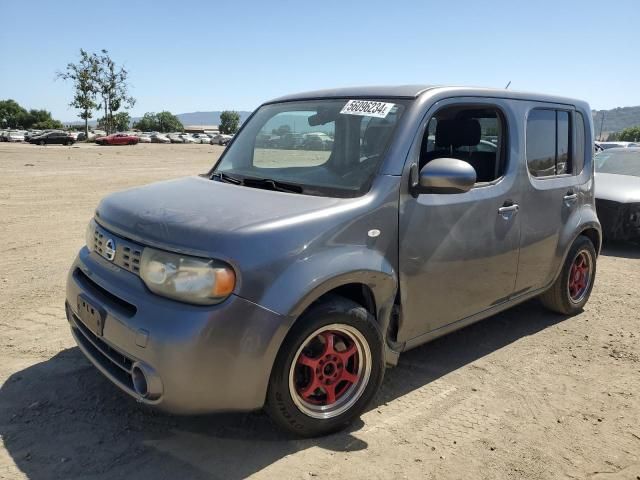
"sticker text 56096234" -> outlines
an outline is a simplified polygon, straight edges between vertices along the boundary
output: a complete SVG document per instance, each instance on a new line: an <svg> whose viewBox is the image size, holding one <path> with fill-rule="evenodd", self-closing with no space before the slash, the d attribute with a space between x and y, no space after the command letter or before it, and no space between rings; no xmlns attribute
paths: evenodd
<svg viewBox="0 0 640 480"><path fill-rule="evenodd" d="M396 104L376 101L360 100L349 100L342 109L340 113L343 114L365 116L371 116L381 118L385 118L395 105Z"/></svg>

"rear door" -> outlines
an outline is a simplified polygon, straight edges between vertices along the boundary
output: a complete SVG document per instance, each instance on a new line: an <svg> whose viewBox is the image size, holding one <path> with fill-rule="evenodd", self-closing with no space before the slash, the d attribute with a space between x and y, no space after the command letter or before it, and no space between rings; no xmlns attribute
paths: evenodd
<svg viewBox="0 0 640 480"><path fill-rule="evenodd" d="M523 185L520 211L522 228L518 274L516 285L516 295L547 286L553 279L559 267L572 236L579 223L579 188L575 171L582 168L577 159L575 144L574 124L576 120L574 108L567 105L528 103L524 113L526 118L525 135L525 155L527 175L522 178L528 179Z"/></svg>

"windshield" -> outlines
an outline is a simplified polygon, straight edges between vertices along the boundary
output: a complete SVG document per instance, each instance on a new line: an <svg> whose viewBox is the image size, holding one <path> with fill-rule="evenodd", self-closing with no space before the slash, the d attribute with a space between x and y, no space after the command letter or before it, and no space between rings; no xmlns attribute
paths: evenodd
<svg viewBox="0 0 640 480"><path fill-rule="evenodd" d="M389 145L398 122L406 107L406 100L370 100L326 99L319 100L279 103L262 106L251 118L225 153L212 174L212 178L258 188L268 188L312 195L351 197L362 195L369 189L374 176Z"/></svg>
<svg viewBox="0 0 640 480"><path fill-rule="evenodd" d="M595 155L595 172L615 174L636 176L640 177L640 149L619 149L615 150L606 150Z"/></svg>

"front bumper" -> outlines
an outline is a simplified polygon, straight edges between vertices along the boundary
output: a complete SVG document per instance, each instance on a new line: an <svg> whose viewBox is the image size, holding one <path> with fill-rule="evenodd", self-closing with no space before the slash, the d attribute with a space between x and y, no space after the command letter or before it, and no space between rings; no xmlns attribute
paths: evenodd
<svg viewBox="0 0 640 480"><path fill-rule="evenodd" d="M640 239L640 203L622 203L606 200L596 200L596 206L598 217L601 223L605 240L629 240Z"/></svg>
<svg viewBox="0 0 640 480"><path fill-rule="evenodd" d="M238 410L242 411L258 409L263 406L272 365L289 325L287 318L234 295L216 306L194 306L166 299L150 293L140 278L83 248L78 255L68 275L66 295L66 311L74 339L87 358L117 386L140 401L174 413L188 414ZM106 313L102 337L95 334L79 319L77 301L81 294L95 306L103 309ZM148 376L152 394L146 397L137 393L134 387L135 367L140 367Z"/></svg>

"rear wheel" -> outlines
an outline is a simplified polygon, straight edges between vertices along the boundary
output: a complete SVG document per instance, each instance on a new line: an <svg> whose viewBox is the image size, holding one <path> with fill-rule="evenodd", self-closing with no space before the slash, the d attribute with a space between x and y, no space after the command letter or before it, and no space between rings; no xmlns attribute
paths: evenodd
<svg viewBox="0 0 640 480"><path fill-rule="evenodd" d="M40 146L44 146L46 142L44 140L40 140L39 144Z"/></svg>
<svg viewBox="0 0 640 480"><path fill-rule="evenodd" d="M342 428L359 416L378 390L383 378L384 362L382 335L374 319L365 308L356 303L341 297L334 297L330 300L313 306L297 322L280 349L271 375L266 408L272 418L282 427L301 436L311 437L330 433Z"/></svg>
<svg viewBox="0 0 640 480"><path fill-rule="evenodd" d="M565 261L562 271L551 288L540 297L543 304L549 309L562 314L571 315L579 313L587 302L592 290L596 273L596 252L591 240L581 234L574 242Z"/></svg>

